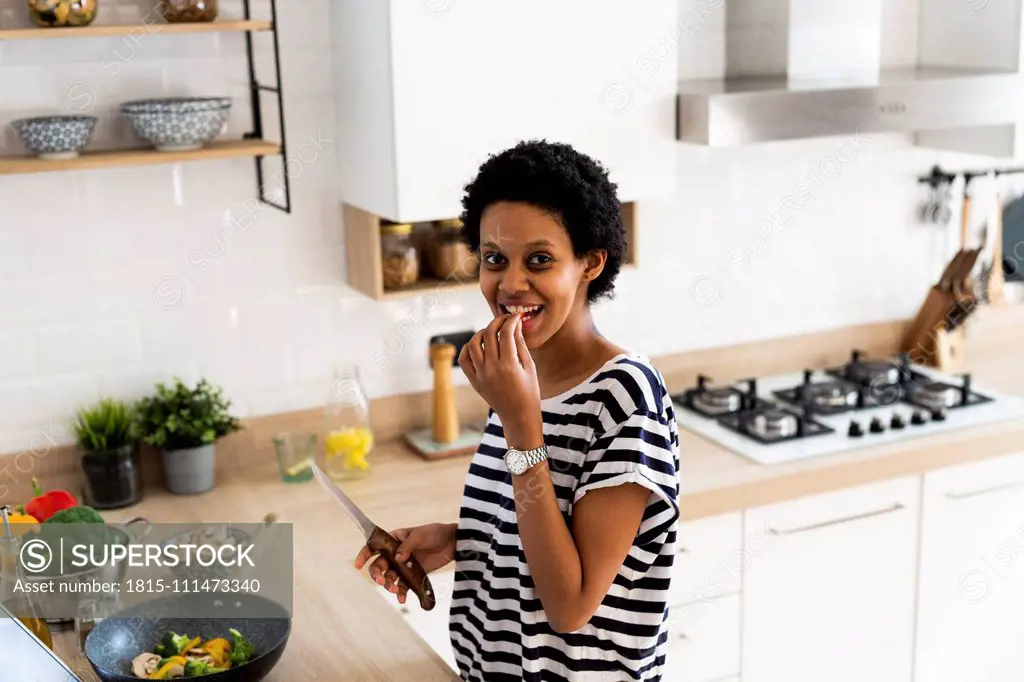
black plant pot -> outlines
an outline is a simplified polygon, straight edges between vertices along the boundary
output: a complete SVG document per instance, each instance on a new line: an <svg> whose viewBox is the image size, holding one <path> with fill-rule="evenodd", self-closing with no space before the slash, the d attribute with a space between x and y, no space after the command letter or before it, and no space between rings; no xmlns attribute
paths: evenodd
<svg viewBox="0 0 1024 682"><path fill-rule="evenodd" d="M113 451L105 452L85 452L82 457L82 466L87 482L84 493L85 503L97 509L106 510L117 509L131 506L142 500L143 486L140 455L137 447L129 445Z"/></svg>

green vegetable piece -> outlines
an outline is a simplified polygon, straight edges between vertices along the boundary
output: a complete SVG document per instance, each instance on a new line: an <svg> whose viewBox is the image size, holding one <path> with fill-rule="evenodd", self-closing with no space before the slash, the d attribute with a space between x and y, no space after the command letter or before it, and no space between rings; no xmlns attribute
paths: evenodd
<svg viewBox="0 0 1024 682"><path fill-rule="evenodd" d="M154 653L165 658L182 655L190 639L187 635L179 635L170 630L164 636L161 641L154 650ZM167 661L161 661L161 665L165 665Z"/></svg>
<svg viewBox="0 0 1024 682"><path fill-rule="evenodd" d="M85 505L78 505L57 512L47 519L45 523L52 524L58 523L77 524L105 524L104 520L100 514L93 508Z"/></svg>
<svg viewBox="0 0 1024 682"><path fill-rule="evenodd" d="M230 660L233 666L241 665L247 662L252 658L255 648L253 644L246 640L238 630L232 628L228 630L232 636L233 640L230 656Z"/></svg>
<svg viewBox="0 0 1024 682"><path fill-rule="evenodd" d="M189 660L184 667L184 677L197 677L222 672L226 668L219 668L202 661L194 660Z"/></svg>

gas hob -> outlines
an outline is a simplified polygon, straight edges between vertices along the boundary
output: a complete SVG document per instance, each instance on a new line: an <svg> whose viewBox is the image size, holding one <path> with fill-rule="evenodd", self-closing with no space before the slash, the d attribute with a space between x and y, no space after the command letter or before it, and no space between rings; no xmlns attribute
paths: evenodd
<svg viewBox="0 0 1024 682"><path fill-rule="evenodd" d="M1001 421L1024 419L1024 399L975 387L969 375L951 375L910 363L907 353L895 358L867 358L861 351L853 351L849 362L839 366L746 380L727 385L715 385L710 377L700 376L695 386L672 396L679 425L759 464L778 464L916 438Z"/></svg>

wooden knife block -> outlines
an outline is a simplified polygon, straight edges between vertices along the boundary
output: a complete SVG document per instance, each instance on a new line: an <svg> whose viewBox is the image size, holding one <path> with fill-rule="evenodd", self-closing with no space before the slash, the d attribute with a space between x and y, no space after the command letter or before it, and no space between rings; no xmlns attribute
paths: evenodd
<svg viewBox="0 0 1024 682"><path fill-rule="evenodd" d="M449 343L431 345L430 356L434 374L432 427L408 432L405 437L407 444L418 454L427 459L440 459L468 454L475 452L482 437L482 433L474 429L460 426L453 380L453 366L455 346Z"/></svg>
<svg viewBox="0 0 1024 682"><path fill-rule="evenodd" d="M951 332L943 331L936 332L935 345L934 366L938 369L945 372L956 373L963 371L966 358L966 351L965 332L964 328L960 327Z"/></svg>

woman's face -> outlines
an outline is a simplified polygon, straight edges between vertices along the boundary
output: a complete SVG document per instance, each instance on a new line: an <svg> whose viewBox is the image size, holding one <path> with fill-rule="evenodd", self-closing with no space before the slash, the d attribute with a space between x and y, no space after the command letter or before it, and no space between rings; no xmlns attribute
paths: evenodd
<svg viewBox="0 0 1024 682"><path fill-rule="evenodd" d="M604 261L603 253L596 253L580 260L575 257L569 234L554 215L529 204L514 202L498 202L488 207L482 215L480 227L480 286L494 316L509 313L521 312L523 336L529 348L538 348L548 341L563 325L568 318L585 307L588 282L599 274Z"/></svg>

